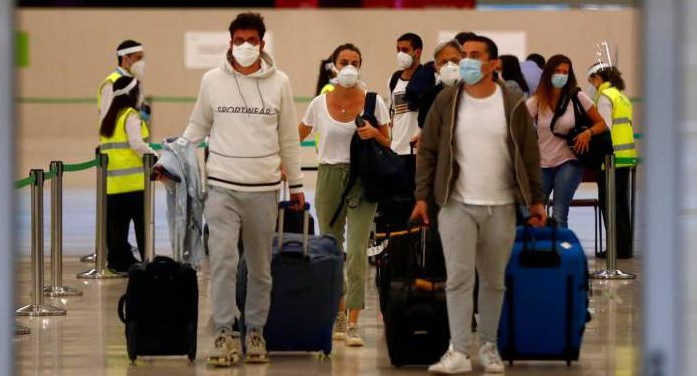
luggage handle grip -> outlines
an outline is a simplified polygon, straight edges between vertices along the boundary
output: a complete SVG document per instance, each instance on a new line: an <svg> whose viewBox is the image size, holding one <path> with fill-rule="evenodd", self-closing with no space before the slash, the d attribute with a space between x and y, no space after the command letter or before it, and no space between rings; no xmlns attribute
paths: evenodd
<svg viewBox="0 0 697 376"><path fill-rule="evenodd" d="M118 315L120 320L126 325L127 321L125 311L125 307L127 298L127 294L123 294L120 298L118 302Z"/></svg>
<svg viewBox="0 0 697 376"><path fill-rule="evenodd" d="M530 226L523 226L523 249L520 255L519 262L521 266L528 267L558 267L561 263L561 255L558 249L557 238L558 233L556 222L552 219L547 223L547 227L551 228L552 235L551 238L551 249L548 251L535 251L535 237L529 233ZM529 242L532 242L532 247L529 246Z"/></svg>
<svg viewBox="0 0 697 376"><path fill-rule="evenodd" d="M285 214L285 210L289 209L293 204L289 201L280 201L278 207L278 225L277 223L278 231L278 240L279 252L282 251L283 245L284 226ZM307 257L308 250L309 236L309 220L310 212L309 214L310 204L306 202L303 208L303 222L302 243L303 257Z"/></svg>

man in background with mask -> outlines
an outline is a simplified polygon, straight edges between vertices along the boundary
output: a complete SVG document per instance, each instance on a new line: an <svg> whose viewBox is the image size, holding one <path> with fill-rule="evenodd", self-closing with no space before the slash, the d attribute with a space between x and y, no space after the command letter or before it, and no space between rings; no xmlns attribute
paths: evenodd
<svg viewBox="0 0 697 376"><path fill-rule="evenodd" d="M106 115L113 99L113 83L122 76L135 77L140 83L143 77L145 68L144 51L142 44L132 40L127 40L120 43L117 48L117 68L105 78L100 85L97 94L97 107L99 116L98 129L101 125L103 119ZM150 117L150 106L142 103L143 91L141 85L140 89L141 105L140 111L141 119L147 122ZM134 252L138 251L142 255L145 250L138 250L126 240L127 244L124 249L130 249ZM127 262L130 264L137 262L133 255L132 259Z"/></svg>
<svg viewBox="0 0 697 376"><path fill-rule="evenodd" d="M140 82L142 82L145 70L144 50L141 43L131 40L126 40L119 44L117 48L117 61L118 65L115 70L111 73L102 81L97 94L97 103L99 115L99 125L107 112L113 99L113 83L119 78L123 76L134 77ZM141 118L148 122L150 115L150 106L141 106ZM142 87L140 87L141 97L143 92Z"/></svg>
<svg viewBox="0 0 697 376"><path fill-rule="evenodd" d="M397 63L400 70L396 71L392 76L389 82L390 95L391 99L390 108L392 120L392 142L391 147L396 153L404 155L411 153L411 143L416 141L419 133L418 120L418 108L423 95L435 85L435 78L433 65L423 66L420 62L423 46L423 41L419 36L413 33L406 33L397 39Z"/></svg>
<svg viewBox="0 0 697 376"><path fill-rule="evenodd" d="M504 274L515 237L516 216L515 202L525 203L531 214L530 223L537 227L546 222L541 183L539 151L532 121L524 101L500 83L493 80L493 74L498 65L496 44L488 38L476 35L463 45L464 58L459 64L462 83L443 90L436 99L427 117L417 158L416 195L417 202L411 218L430 225L427 200L432 193L440 210L438 220L447 271L446 296L451 337L451 347L438 362L428 368L433 373L456 374L471 372L472 366L469 355L472 337L470 322L473 308L472 295L475 277L475 264L479 275L479 361L487 373L503 373L505 368L497 349L497 332L505 290Z"/></svg>
<svg viewBox="0 0 697 376"><path fill-rule="evenodd" d="M238 361L237 347L232 330L236 312L236 287L239 256L238 241L241 235L244 246L244 255L248 269L247 294L245 305L245 362L256 363L268 361L263 331L268 315L272 282L271 275L271 252L278 210L277 197L282 184L280 167L282 162L286 172L292 201L296 210L304 207L304 196L302 192L303 175L300 168L300 148L295 107L288 77L276 68L274 59L264 51L264 37L266 29L262 16L256 13L241 13L230 24L230 49L220 67L208 71L203 76L199 94L183 138L195 144L209 136L210 154L206 164L209 187L203 214L209 224L210 286L213 320L216 327L215 339L207 363L214 366L230 366Z"/></svg>

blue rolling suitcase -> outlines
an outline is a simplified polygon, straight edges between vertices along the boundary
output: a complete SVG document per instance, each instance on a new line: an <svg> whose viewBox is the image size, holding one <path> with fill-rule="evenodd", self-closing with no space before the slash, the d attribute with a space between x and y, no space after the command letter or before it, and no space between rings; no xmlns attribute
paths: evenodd
<svg viewBox="0 0 697 376"><path fill-rule="evenodd" d="M331 354L333 328L342 294L344 257L335 238L330 236L312 236L308 235L309 219L309 205L306 205L303 234L285 234L281 231L274 239L271 270L273 280L270 309L264 334L268 351L322 352L326 355ZM237 290L238 305L242 314L242 333L244 336L244 303L246 298L247 270L245 262L241 260L239 264ZM284 229L284 216L288 203L283 201L279 206L279 218L278 229Z"/></svg>
<svg viewBox="0 0 697 376"><path fill-rule="evenodd" d="M568 229L552 227L535 228L518 227L517 236L505 274L506 290L498 334L498 348L503 360L508 360L512 366L514 360L564 360L569 365L578 358L586 322L590 320L588 309L589 282L587 261L581 245L575 234Z"/></svg>

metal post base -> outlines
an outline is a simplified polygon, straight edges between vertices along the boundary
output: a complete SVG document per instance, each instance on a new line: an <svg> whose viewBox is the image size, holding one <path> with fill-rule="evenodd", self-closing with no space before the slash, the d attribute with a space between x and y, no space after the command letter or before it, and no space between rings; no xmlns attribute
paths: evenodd
<svg viewBox="0 0 697 376"><path fill-rule="evenodd" d="M127 273L118 273L107 270L108 269L102 270L92 269L87 271L86 271L77 275L77 278L82 279L110 279L125 278L129 277Z"/></svg>
<svg viewBox="0 0 697 376"><path fill-rule="evenodd" d="M19 324L15 323L15 335L26 335L31 333L30 328L23 326Z"/></svg>
<svg viewBox="0 0 697 376"><path fill-rule="evenodd" d="M14 313L19 316L31 316L35 317L48 316L61 316L66 315L66 310L61 308L56 307L44 304L45 305L37 305L31 304L18 309Z"/></svg>
<svg viewBox="0 0 697 376"><path fill-rule="evenodd" d="M62 286L50 286L44 288L43 293L44 291L44 296L55 297L63 297L80 296L84 295L82 291L70 287Z"/></svg>
<svg viewBox="0 0 697 376"><path fill-rule="evenodd" d="M93 254L82 256L80 259L81 262L95 263L96 253L91 253Z"/></svg>
<svg viewBox="0 0 697 376"><path fill-rule="evenodd" d="M636 277L635 275L623 272L619 270L612 270L614 271L607 270L603 270L590 275L590 278L594 279L613 280L626 280L635 279Z"/></svg>

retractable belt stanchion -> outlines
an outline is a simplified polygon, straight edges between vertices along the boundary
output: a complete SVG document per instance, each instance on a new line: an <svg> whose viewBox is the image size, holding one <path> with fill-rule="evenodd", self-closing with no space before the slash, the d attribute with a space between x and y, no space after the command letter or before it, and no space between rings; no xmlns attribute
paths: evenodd
<svg viewBox="0 0 697 376"><path fill-rule="evenodd" d="M101 154L98 147L96 150L96 157L98 161L97 172L96 229L96 234L95 238L96 248L95 267L76 276L81 279L101 279L126 278L128 274L122 273L115 273L108 270L106 266L107 247L106 242L106 229L107 213L106 200L108 157L106 154Z"/></svg>
<svg viewBox="0 0 697 376"><path fill-rule="evenodd" d="M63 285L62 277L63 271L63 263L62 236L63 232L62 219L62 201L63 197L62 188L62 181L64 169L63 163L59 161L52 161L50 165L50 171L55 175L51 182L51 268L52 284L44 289L44 295L53 297L79 296L83 294L82 291L69 287Z"/></svg>
<svg viewBox="0 0 697 376"><path fill-rule="evenodd" d="M91 254L85 255L79 258L81 262L90 263L95 263L96 261L96 255L98 246L95 247L95 252ZM97 216L96 230L97 234L99 231L99 221L98 223L99 218ZM96 157L99 162L99 148L96 148ZM97 180L99 180L99 173L97 169ZM99 164L98 167L99 169Z"/></svg>
<svg viewBox="0 0 697 376"><path fill-rule="evenodd" d="M144 171L144 206L145 244L144 257L146 262L151 262L154 258L154 192L155 194L154 183L151 177L155 161L155 156L149 152L143 155Z"/></svg>
<svg viewBox="0 0 697 376"><path fill-rule="evenodd" d="M31 236L32 234L31 249L32 279L32 298L33 303L18 309L15 313L20 316L58 316L67 314L65 309L44 304L43 285L43 259L44 255L43 220L43 195L44 171L39 169L34 169L29 173L33 180L31 187Z"/></svg>
<svg viewBox="0 0 697 376"><path fill-rule="evenodd" d="M622 272L617 267L617 259L616 242L617 238L616 227L616 208L615 159L614 155L610 154L605 157L606 200L606 206L608 222L607 227L607 244L606 269L592 274L591 278L597 279L614 280L623 280L634 279L635 275Z"/></svg>

